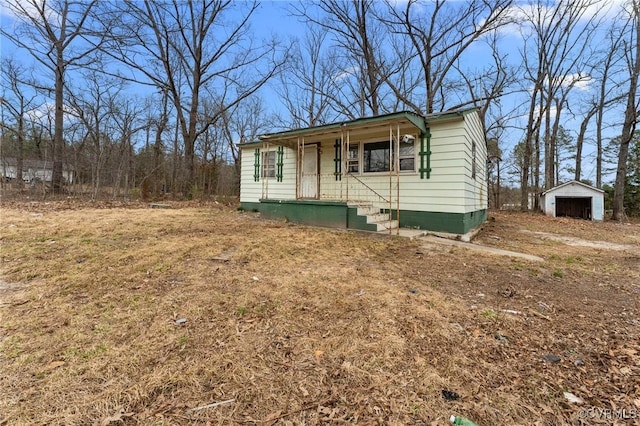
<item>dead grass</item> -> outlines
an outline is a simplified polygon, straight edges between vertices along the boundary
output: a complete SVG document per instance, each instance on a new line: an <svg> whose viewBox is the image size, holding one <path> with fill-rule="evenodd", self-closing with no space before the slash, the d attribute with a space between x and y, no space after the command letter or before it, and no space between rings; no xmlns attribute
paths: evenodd
<svg viewBox="0 0 640 426"><path fill-rule="evenodd" d="M145 205L87 206L35 203L3 206L0 235L4 286L0 285L0 365L0 423L17 424L315 424L328 423L444 425L451 414L462 414L482 424L580 424L579 413L590 407L627 409L640 414L639 356L640 226L613 223L555 222L538 215L496 214L478 238L483 243L545 257L543 265L457 249L425 249L418 242L267 221L217 205L199 206L174 204L174 209L147 209ZM635 245L635 251L592 250L540 239L522 229ZM567 403L562 391L572 392L586 401L582 406ZM442 390L456 391L461 397L454 402L443 399ZM228 400L234 401L193 412L196 407ZM562 359L556 364L542 360L547 353ZM216 259L223 252L231 255L228 261Z"/></svg>

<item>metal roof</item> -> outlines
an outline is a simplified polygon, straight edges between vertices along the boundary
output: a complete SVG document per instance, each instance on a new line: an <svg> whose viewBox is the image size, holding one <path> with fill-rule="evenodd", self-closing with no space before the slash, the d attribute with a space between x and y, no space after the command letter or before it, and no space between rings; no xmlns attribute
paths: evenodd
<svg viewBox="0 0 640 426"><path fill-rule="evenodd" d="M558 185L543 192L541 195L545 195L551 192L554 192L559 189L568 186L574 185L578 185L589 189L595 191L602 193L604 193L604 190L597 188L579 181L573 180L572 181L566 182L562 184Z"/></svg>
<svg viewBox="0 0 640 426"><path fill-rule="evenodd" d="M259 140L238 144L243 147L260 145L264 142L289 140L300 137L305 137L323 135L342 132L344 130L353 130L379 126L386 124L406 123L410 124L425 134L429 126L429 123L449 119L461 118L470 111L476 111L475 107L466 109L449 111L430 114L423 116L407 111L396 112L382 115L374 116L310 127L294 129L285 131L265 134L259 136Z"/></svg>

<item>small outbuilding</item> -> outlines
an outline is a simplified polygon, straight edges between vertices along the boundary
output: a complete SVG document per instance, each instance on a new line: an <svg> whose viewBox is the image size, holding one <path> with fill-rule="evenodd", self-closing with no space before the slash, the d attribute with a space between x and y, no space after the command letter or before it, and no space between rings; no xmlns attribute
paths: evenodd
<svg viewBox="0 0 640 426"><path fill-rule="evenodd" d="M604 191L575 180L557 186L542 193L540 203L542 210L546 215L554 217L570 217L596 221L602 221L604 218Z"/></svg>
<svg viewBox="0 0 640 426"><path fill-rule="evenodd" d="M22 180L28 183L30 182L41 181L49 183L52 181L53 169L53 162L47 161L24 159L22 167ZM12 157L10 158L0 158L0 173L3 178L8 181L19 180L17 169L17 159ZM70 165L64 162L63 167L63 178L65 183L70 184L74 183L74 168Z"/></svg>

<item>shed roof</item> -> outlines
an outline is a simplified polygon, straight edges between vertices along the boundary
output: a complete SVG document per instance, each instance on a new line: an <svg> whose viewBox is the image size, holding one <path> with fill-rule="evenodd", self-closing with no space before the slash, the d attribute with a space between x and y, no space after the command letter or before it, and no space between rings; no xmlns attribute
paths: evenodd
<svg viewBox="0 0 640 426"><path fill-rule="evenodd" d="M543 196L547 194L547 193L554 192L558 190L567 186L574 185L579 185L589 189L595 191L602 193L604 193L605 192L601 189L597 188L579 181L573 180L559 185L548 190L542 193Z"/></svg>

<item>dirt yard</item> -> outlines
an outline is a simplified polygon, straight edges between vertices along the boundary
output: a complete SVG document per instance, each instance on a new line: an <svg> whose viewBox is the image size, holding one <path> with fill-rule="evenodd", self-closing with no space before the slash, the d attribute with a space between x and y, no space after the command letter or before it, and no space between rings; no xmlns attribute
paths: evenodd
<svg viewBox="0 0 640 426"><path fill-rule="evenodd" d="M639 424L640 410L640 224L597 223L529 214L493 212L474 243L543 257L538 262L428 242L300 226L216 205L174 204L172 209L151 209L146 205L78 205L63 202L2 204L0 224L1 257L0 304L0 425L50 425L325 424L446 425L450 415L462 415L481 425Z"/></svg>

